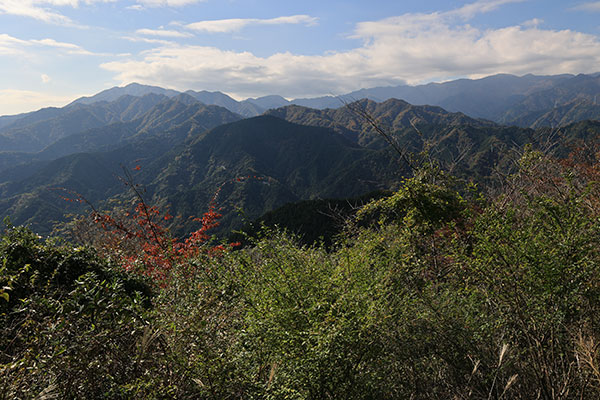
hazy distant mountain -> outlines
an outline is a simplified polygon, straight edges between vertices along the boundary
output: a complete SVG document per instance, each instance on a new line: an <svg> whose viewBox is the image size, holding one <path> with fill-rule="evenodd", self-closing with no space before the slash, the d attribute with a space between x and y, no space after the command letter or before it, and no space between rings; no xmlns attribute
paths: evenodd
<svg viewBox="0 0 600 400"><path fill-rule="evenodd" d="M88 152L105 151L123 146L127 143L143 140L147 137L160 136L168 138L170 144L162 151L168 150L177 143L184 140L191 133L197 134L222 124L239 120L242 117L222 107L205 105L184 94L181 94L157 104L144 114L132 121L114 123L72 134L59 139L46 147L41 151L33 153L0 152L0 182L12 177L22 177L30 168L22 168L22 164L27 162L51 160L71 154L81 152ZM5 173L1 172L10 169Z"/></svg>
<svg viewBox="0 0 600 400"><path fill-rule="evenodd" d="M350 102L365 98L380 102L393 98L401 99L409 103L417 105L433 105L442 107L450 112L462 112L472 117L496 120L502 116L506 109L528 94L551 87L572 77L572 75L542 76L527 75L522 77L511 75L501 74L475 80L462 79L441 83L432 83L414 86L403 85L391 87L379 87L359 90L337 97L329 96L312 99L302 99L292 100L294 104L315 108L338 108L345 102Z"/></svg>
<svg viewBox="0 0 600 400"><path fill-rule="evenodd" d="M120 147L126 143L141 140L149 136L159 136L168 138L170 142L169 148L182 141L192 134L197 134L223 124L239 120L242 117L222 107L214 106L208 106L198 102L187 104L175 97L157 105L140 118L130 122L113 124L64 138L45 148L39 155L42 159L53 159L68 154L103 150Z"/></svg>
<svg viewBox="0 0 600 400"><path fill-rule="evenodd" d="M95 95L87 97L82 97L74 101L70 104L90 104L101 101L111 102L125 95L140 97L149 94L158 94L169 97L172 97L180 93L180 92L155 86L143 85L136 83L132 83L123 87L115 87L102 91Z"/></svg>
<svg viewBox="0 0 600 400"><path fill-rule="evenodd" d="M289 103L310 108L320 109L324 109L328 108L335 109L342 107L346 103L355 101L361 99L361 98L353 97L350 95L343 95L339 96L326 96L315 98L306 98L294 99ZM377 101L382 101L377 99L372 98L370 99ZM371 98L368 96L364 96L363 98Z"/></svg>
<svg viewBox="0 0 600 400"><path fill-rule="evenodd" d="M21 118L22 118L23 114L19 114L15 115L12 115L0 116L0 129L6 126L11 124L15 121Z"/></svg>
<svg viewBox="0 0 600 400"><path fill-rule="evenodd" d="M239 102L224 93L217 91L199 91L187 90L186 94L207 105L216 105L227 108L231 111L246 117L256 116L268 109L279 107L290 103L281 96L266 96L254 99L249 99ZM127 95L140 97L149 94L157 94L169 97L173 97L181 94L181 92L154 86L133 83L123 87L116 87L105 90L93 96L79 98L70 104L91 104L102 101L112 102L122 96ZM21 117L18 116L8 116L6 117L0 117L0 128L5 124L7 124Z"/></svg>
<svg viewBox="0 0 600 400"><path fill-rule="evenodd" d="M533 128L546 127L562 127L578 121L591 120L600 120L600 105L585 99L580 100L575 100L567 104L554 107L550 109L543 109L522 114L510 121L511 124L522 126L528 126Z"/></svg>
<svg viewBox="0 0 600 400"><path fill-rule="evenodd" d="M363 89L338 96L326 96L315 98L300 98L289 101L278 95L265 96L238 101L221 92L197 91L190 90L185 93L201 102L210 105L219 105L245 117L260 115L267 110L293 104L316 109L339 108L346 104L365 98L380 102L393 98L401 99L411 104L439 106L451 112L460 112L475 118L482 118L505 124L518 124L526 127L526 121L536 121L538 117L559 107L584 99L596 104L600 89L597 84L600 74L543 76L527 75L521 77L504 74L500 74L479 79L460 79L452 81L413 86L404 85ZM143 96L151 93L169 97L177 96L180 92L153 86L133 83L124 87L116 87L101 92L96 95L75 100L71 105L92 104L101 101L111 102L124 95L135 96ZM22 115L0 117L0 130L5 128L26 117L33 118L35 113L27 113ZM37 111L37 120L45 120L63 113L64 109L50 109ZM592 115L593 119L600 117L593 113L568 113L566 117L561 119L562 123L576 122L577 115ZM0 137L0 146L4 146L4 140ZM546 123L544 118L537 124Z"/></svg>
<svg viewBox="0 0 600 400"><path fill-rule="evenodd" d="M32 123L38 121L44 120L55 117L63 113L64 113L64 108L48 107L36 111L14 115L0 116L0 129L1 129L14 123L19 120L26 118Z"/></svg>
<svg viewBox="0 0 600 400"><path fill-rule="evenodd" d="M252 102L246 101L239 102L227 95L220 92L216 92L202 91L198 92L190 90L185 92L187 94L206 104L216 105L227 108L231 111L246 117L250 117L258 115L265 111L266 109Z"/></svg>
<svg viewBox="0 0 600 400"><path fill-rule="evenodd" d="M447 110L461 112L472 117L483 117L505 124L525 127L560 126L585 119L598 119L598 95L600 91L600 74L590 75L524 76L498 75L476 80L462 79L448 82L414 86L381 87L356 91L338 98L330 96L312 99L298 99L289 101L280 96L268 96L239 102L221 92L189 91L184 94L154 86L135 84L109 89L90 97L82 98L63 108L49 108L16 116L0 117L0 152L13 151L35 152L66 136L89 129L101 127L111 123L131 121L141 115L154 105L169 97L179 96L181 101L190 103L195 100L207 104L215 104L246 117L258 115L269 109L283 105L298 104L318 109L325 107L338 109L344 104L360 98L369 98L381 102L393 96L413 104L439 105ZM322 121L318 126L332 126Z"/></svg>
<svg viewBox="0 0 600 400"><path fill-rule="evenodd" d="M600 75L578 75L569 79L562 81L548 89L535 92L525 97L513 106L506 110L499 121L506 124L517 124L521 126L563 126L567 124L585 119L600 119L599 107L600 103Z"/></svg>
<svg viewBox="0 0 600 400"><path fill-rule="evenodd" d="M439 107L429 106L415 106L401 100L393 99L380 103L370 100L365 99L352 103L347 107L321 110L294 105L268 111L266 113L296 123L330 128L364 146L382 144L381 139L369 122L363 116L351 110L356 109L366 112L377 121L381 128L391 133L407 128L414 130L414 126L418 127L425 125L448 126L468 125L479 126L496 126L493 122L469 117L461 113L451 113Z"/></svg>
<svg viewBox="0 0 600 400"><path fill-rule="evenodd" d="M598 109L600 93L600 74L587 75L581 74L576 76L570 75L542 76L527 75L522 77L507 75L497 75L477 80L462 79L439 84L435 83L411 87L407 86L367 89L351 93L345 96L346 102L348 97L361 98L365 97L380 101L393 97L401 98L412 104L421 104L438 105L449 111L455 112L459 111L473 117L485 118L499 123L524 127L563 126L586 119L600 119Z"/></svg>
<svg viewBox="0 0 600 400"><path fill-rule="evenodd" d="M249 103L254 104L264 110L282 107L291 104L288 100L278 95L271 95L269 96L265 96L257 98L250 98L243 101Z"/></svg>
<svg viewBox="0 0 600 400"><path fill-rule="evenodd" d="M433 83L411 87L400 87L402 94L401 98L413 104L421 104L438 105L450 111L459 111L471 116L495 120L506 104L510 104L521 96L525 96L534 92L545 89L571 78L571 75L542 76L526 75L521 77L505 74L500 74L474 80L462 79L441 83ZM380 96L385 93L377 89L373 94ZM361 95L361 90L351 95Z"/></svg>
<svg viewBox="0 0 600 400"><path fill-rule="evenodd" d="M102 101L89 104L76 104L59 109L46 109L27 115L0 129L0 151L10 151L37 152L54 142L70 135L94 128L98 128L111 123L129 121L138 118L157 104L167 99L166 95L148 94L141 97L136 97L128 95L122 96L111 102Z"/></svg>
<svg viewBox="0 0 600 400"><path fill-rule="evenodd" d="M258 116L269 108L278 107L289 103L284 98L275 95L241 101L237 101L224 93L217 91L210 92L205 90L201 91L188 90L184 93L207 105L216 105L227 108L231 111L246 117ZM115 87L101 92L93 96L79 98L70 104L91 104L101 101L113 101L124 95L128 95L140 97L151 93L169 97L173 97L181 94L181 92L169 89L165 89L155 86L144 85L133 83L123 87ZM0 124L2 124L2 119L0 119Z"/></svg>

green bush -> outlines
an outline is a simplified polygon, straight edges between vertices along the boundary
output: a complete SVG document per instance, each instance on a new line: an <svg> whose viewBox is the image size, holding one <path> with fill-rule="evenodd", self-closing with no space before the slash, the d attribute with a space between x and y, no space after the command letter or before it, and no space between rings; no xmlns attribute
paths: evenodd
<svg viewBox="0 0 600 400"><path fill-rule="evenodd" d="M145 326L145 316L148 310L150 290L145 283L128 276L95 257L90 249L74 247L54 241L44 241L25 228L8 227L0 241L0 260L2 267L0 282L8 296L0 300L1 353L0 358L0 392L4 398L31 398L42 393L74 398L117 397L121 395L121 385L140 373L138 364L132 362Z"/></svg>

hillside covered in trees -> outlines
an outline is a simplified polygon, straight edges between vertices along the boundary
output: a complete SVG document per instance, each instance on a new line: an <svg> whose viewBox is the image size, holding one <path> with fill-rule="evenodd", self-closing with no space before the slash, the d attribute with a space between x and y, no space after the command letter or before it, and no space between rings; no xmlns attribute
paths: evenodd
<svg viewBox="0 0 600 400"><path fill-rule="evenodd" d="M0 128L0 139L11 143L0 147L0 217L9 216L16 225L27 225L41 235L47 235L70 219L69 215L88 213L90 205L97 209L130 209L135 199L123 184L127 174L144 189L147 201L175 213L170 227L179 237L196 229L189 221L207 210L210 200L218 190L223 216L219 230L223 234L243 226L238 210L243 210L246 219L253 220L288 203L310 200L356 197L376 190L395 190L408 171L406 163L394 155L393 146L411 154L426 150L449 171L458 176L486 185L496 169L509 174L511 154L529 143L538 149L554 148L563 158L577 141L596 137L600 132L600 125L590 119L555 128L544 126L535 129L507 126L430 106L416 106L395 98L380 103L363 99L335 109L323 110L294 105L268 111L263 115L246 119L221 106L204 104L189 94L165 92L144 92L158 88L142 87L141 96L125 95L115 99L101 95L95 103L90 99L59 109L49 109L23 115ZM373 126L373 122L389 134L389 142ZM85 199L84 203L63 201L73 197ZM237 182L237 178L249 176L262 178Z"/></svg>
<svg viewBox="0 0 600 400"><path fill-rule="evenodd" d="M357 209L330 247L301 245L292 234L265 227L241 247L211 240L207 232L220 219L216 212L205 214L201 228L186 241L169 240L154 210L140 210L131 228L101 213L95 216L103 228L90 233L92 247L41 238L27 229L5 225L0 246L2 261L0 308L2 322L1 385L5 399L44 396L91 398L387 398L498 398L514 399L597 398L600 393L598 369L598 323L600 279L597 168L595 153L582 150L563 162L529 149L515 160L517 169L491 193L444 173L426 157L413 159L420 164L393 194L377 198Z"/></svg>
<svg viewBox="0 0 600 400"><path fill-rule="evenodd" d="M533 128L505 125L432 106L418 106L396 98L378 102L364 99L330 110L291 104L245 119L251 107L278 105L277 97L237 103L239 114L219 105L205 105L198 98L231 103L217 93L181 93L133 84L130 94L114 89L65 107L0 120L0 139L15 147L0 153L0 214L4 219L0 241L0 398L401 399L596 399L600 397L600 213L598 120L569 121L557 128L540 118ZM574 99L569 85L598 77L535 78L519 101L538 107L542 91L564 107L590 99ZM443 86L445 92L475 85L472 81ZM422 95L440 93L441 87L429 86ZM499 77L477 85L500 81L511 83L511 78ZM515 100L509 84L505 94Z"/></svg>

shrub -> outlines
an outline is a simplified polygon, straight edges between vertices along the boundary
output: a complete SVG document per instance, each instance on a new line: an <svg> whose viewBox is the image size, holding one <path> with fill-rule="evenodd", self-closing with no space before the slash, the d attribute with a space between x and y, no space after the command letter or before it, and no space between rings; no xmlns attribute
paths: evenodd
<svg viewBox="0 0 600 400"><path fill-rule="evenodd" d="M8 301L0 298L0 325L2 332L0 339L0 375L2 380L0 387L3 398L32 398L43 392L47 395L53 394L60 397L93 398L102 396L117 397L121 392L120 386L141 373L139 365L134 361L139 339L143 335L146 315L149 307L150 291L147 285L98 259L90 249L70 246L53 240L43 241L27 229L8 227L0 240L1 283L8 295Z"/></svg>

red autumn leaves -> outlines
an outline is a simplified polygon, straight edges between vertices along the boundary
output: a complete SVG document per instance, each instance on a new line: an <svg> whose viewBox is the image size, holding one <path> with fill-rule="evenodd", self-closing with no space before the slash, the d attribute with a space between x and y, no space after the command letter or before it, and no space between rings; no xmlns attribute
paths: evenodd
<svg viewBox="0 0 600 400"><path fill-rule="evenodd" d="M97 226L93 244L101 253L120 264L128 271L149 277L159 285L163 286L167 284L175 266L184 266L183 270L192 273L199 263L190 261L205 257L214 257L222 255L233 248L240 246L240 242L225 244L211 244L209 231L219 226L219 220L222 216L217 206L218 198L224 186L230 183L240 183L248 180L267 181L271 179L253 175L237 177L224 182L217 188L209 204L208 210L200 217L189 217L194 221L199 222L201 227L182 239L173 238L166 225L175 217L167 212L163 213L155 206L148 205L142 196L143 191L139 189L129 170L123 167L125 177L120 177L124 184L131 189L138 199L134 210L123 214L119 217L114 217L107 213L99 212L81 195L63 188L57 189L68 192L72 197L59 196L67 201L85 203L92 208L91 219L93 226ZM131 170L140 171L142 167L138 164Z"/></svg>

